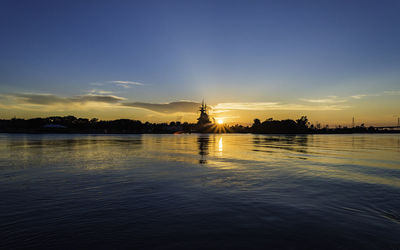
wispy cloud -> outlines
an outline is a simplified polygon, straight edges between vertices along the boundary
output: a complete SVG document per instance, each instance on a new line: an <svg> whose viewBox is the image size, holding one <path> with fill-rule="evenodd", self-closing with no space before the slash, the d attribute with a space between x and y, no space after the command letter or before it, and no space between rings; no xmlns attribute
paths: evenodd
<svg viewBox="0 0 400 250"><path fill-rule="evenodd" d="M79 104L90 102L113 103L117 103L121 101L125 100L125 98L112 95L105 95L93 94L81 95L70 97L66 97L58 96L53 94L41 93L25 93L21 94L8 94L7 97L12 98L18 103L22 103L38 105L66 104L72 104L74 103Z"/></svg>
<svg viewBox="0 0 400 250"><path fill-rule="evenodd" d="M299 99L302 101L312 103L326 103L330 104L335 103L342 103L347 102L347 100L342 98L338 98L337 96L328 96L330 97L319 99L304 99L306 98Z"/></svg>
<svg viewBox="0 0 400 250"><path fill-rule="evenodd" d="M291 104L287 104L275 102L247 102L245 103L220 103L213 107L216 112L218 112L221 110L225 111L230 110L252 110L256 111L271 110L342 110L350 107L346 105L313 105Z"/></svg>
<svg viewBox="0 0 400 250"><path fill-rule="evenodd" d="M140 108L160 113L192 113L196 112L199 107L200 103L189 101L176 101L178 102L174 102L158 104L153 103L137 102L123 103L122 105L130 107Z"/></svg>
<svg viewBox="0 0 400 250"><path fill-rule="evenodd" d="M214 109L217 113L221 110L264 110L274 108L276 108L279 104L275 102L249 102L245 103L242 102L238 103L220 103L215 106L214 105Z"/></svg>
<svg viewBox="0 0 400 250"><path fill-rule="evenodd" d="M108 95L113 93L113 91L110 91L98 89L93 89L86 92L89 92L87 93L94 95L92 94L104 95Z"/></svg>
<svg viewBox="0 0 400 250"><path fill-rule="evenodd" d="M113 95L104 95L88 94L90 95L85 95L73 97L72 97L68 99L74 102L78 102L82 103L89 102L93 102L112 103L117 103L121 101L125 100L125 98Z"/></svg>
<svg viewBox="0 0 400 250"><path fill-rule="evenodd" d="M218 119L224 119L222 120L231 119L237 119L241 117L237 115L227 115L225 116L219 116L215 117L216 121Z"/></svg>
<svg viewBox="0 0 400 250"><path fill-rule="evenodd" d="M363 94L357 94L359 95L354 95L350 96L351 98L356 99L361 99L369 95Z"/></svg>
<svg viewBox="0 0 400 250"><path fill-rule="evenodd" d="M299 110L303 111L308 110L341 110L349 108L351 106L334 104L328 105L313 105L291 104L287 104L275 102L232 102L230 103L220 103L210 108L213 114L220 114L226 112L237 110L250 111L277 110ZM193 113L197 112L201 103L189 101L179 101L177 102L164 103L162 104L152 103L138 102L122 103L123 106L139 108L149 110L160 113Z"/></svg>
<svg viewBox="0 0 400 250"><path fill-rule="evenodd" d="M125 81L117 80L115 81L110 81L110 83L116 84L118 86L126 88L129 88L133 86L141 86L146 85L140 82L130 81Z"/></svg>
<svg viewBox="0 0 400 250"><path fill-rule="evenodd" d="M400 95L400 90L393 90L389 91L384 91L384 94L389 95Z"/></svg>
<svg viewBox="0 0 400 250"><path fill-rule="evenodd" d="M218 114L228 112L229 110L215 109L213 109L212 112L214 114Z"/></svg>
<svg viewBox="0 0 400 250"><path fill-rule="evenodd" d="M137 108L152 111L163 115L167 115L183 113L188 113L195 114L199 110L200 103L192 101L177 101L166 103L130 102L124 98L119 96L113 95L111 91L92 89L88 94L65 97L54 94L44 93L17 93L0 95L1 104L8 105L14 105L36 107L46 106L49 109L54 109L54 104L58 107L72 108L73 106L86 104L84 106L114 107ZM347 109L351 107L345 104L342 98L331 96L325 99L307 99L306 103L259 102L233 102L221 103L208 107L213 115L225 117L231 115L230 111L265 111L270 110L315 111L331 111ZM365 95L356 95L360 98Z"/></svg>

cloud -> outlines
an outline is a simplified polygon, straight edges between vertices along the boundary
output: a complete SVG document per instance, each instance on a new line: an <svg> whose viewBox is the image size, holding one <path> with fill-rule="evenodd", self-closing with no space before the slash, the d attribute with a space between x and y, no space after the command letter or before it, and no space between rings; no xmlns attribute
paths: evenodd
<svg viewBox="0 0 400 250"><path fill-rule="evenodd" d="M341 105L313 105L291 104L284 104L276 102L236 102L234 103L220 103L212 107L208 107L213 110L212 111L213 114L220 114L226 112L237 110L250 111L277 110L318 110L322 111L327 110L341 110L349 108L349 106ZM177 102L173 102L161 104L138 102L122 103L123 106L138 108L149 110L160 113L177 113L181 112L188 113L193 113L197 112L200 105L200 103L189 101L179 101Z"/></svg>
<svg viewBox="0 0 400 250"><path fill-rule="evenodd" d="M360 99L367 96L368 95L363 94L360 94L356 95L350 96L351 98L356 99Z"/></svg>
<svg viewBox="0 0 400 250"><path fill-rule="evenodd" d="M100 95L90 94L88 95L78 96L70 98L69 99L74 102L78 102L82 103L89 102L93 102L112 103L117 103L121 101L125 100L125 98L112 95Z"/></svg>
<svg viewBox="0 0 400 250"><path fill-rule="evenodd" d="M299 99L302 101L312 103L342 103L347 102L347 100L339 98L335 96L329 96L329 97L321 99Z"/></svg>
<svg viewBox="0 0 400 250"><path fill-rule="evenodd" d="M132 81L123 81L118 80L114 81L110 81L110 83L113 83L117 85L118 86L126 88L129 88L133 86L140 86L144 85L143 83Z"/></svg>
<svg viewBox="0 0 400 250"><path fill-rule="evenodd" d="M95 89L86 94L67 97L45 93L36 93L6 94L0 95L0 98L4 98L3 104L12 105L17 105L23 107L30 107L34 108L44 106L51 109L53 105L64 105L65 108L72 108L73 105L81 105L97 107L111 107L110 105L117 107L134 108L144 109L165 115L180 113L188 113L195 114L198 110L201 103L184 100L166 103L129 102L125 98L110 94L110 92ZM336 100L337 104L330 101L323 103L321 98L316 101L311 99L308 103L304 104L294 103L266 102L238 102L220 103L214 106L209 106L210 114L220 116L229 116L229 112L237 110L246 111L288 110L297 111L326 111L343 110L351 107L343 104L343 100L336 97L329 97L328 100Z"/></svg>
<svg viewBox="0 0 400 250"><path fill-rule="evenodd" d="M90 102L113 103L117 103L126 99L124 98L112 95L102 95L94 94L82 95L70 97L63 97L52 94L40 93L25 93L23 94L9 94L8 96L13 98L20 102L28 104L42 105L61 104L69 104L78 103L80 104Z"/></svg>
<svg viewBox="0 0 400 250"><path fill-rule="evenodd" d="M264 110L268 109L275 108L277 107L278 103L272 102L250 102L246 103L221 103L217 104L214 108L218 114L219 112L220 114L220 110Z"/></svg>
<svg viewBox="0 0 400 250"><path fill-rule="evenodd" d="M214 118L217 119L224 119L222 120L229 119L237 119L241 117L237 115L227 115L225 116L218 116Z"/></svg>
<svg viewBox="0 0 400 250"><path fill-rule="evenodd" d="M349 106L343 105L313 105L291 104L284 104L276 102L249 102L245 103L220 103L214 106L214 110L218 113L222 110L226 112L230 110L252 110L256 111L271 110L303 110L301 111L308 110L341 110L349 108Z"/></svg>
<svg viewBox="0 0 400 250"><path fill-rule="evenodd" d="M94 94L105 95L112 94L113 92L114 91L110 91L95 89L93 89L87 92L90 94Z"/></svg>
<svg viewBox="0 0 400 250"><path fill-rule="evenodd" d="M122 105L130 107L140 108L149 110L160 113L193 113L197 111L200 105L200 103L189 101L176 101L178 102L173 102L161 104L149 103L141 102L137 102L123 103Z"/></svg>
<svg viewBox="0 0 400 250"><path fill-rule="evenodd" d="M393 90L389 91L384 91L384 94L389 95L400 95L400 90Z"/></svg>
<svg viewBox="0 0 400 250"><path fill-rule="evenodd" d="M15 98L16 100L20 102L32 104L43 105L53 104L66 102L66 98L59 97L55 95L49 94L42 94L28 93L26 94L11 94L10 96Z"/></svg>
<svg viewBox="0 0 400 250"><path fill-rule="evenodd" d="M215 109L213 110L212 111L213 114L218 114L228 112L229 110L218 109L218 110Z"/></svg>

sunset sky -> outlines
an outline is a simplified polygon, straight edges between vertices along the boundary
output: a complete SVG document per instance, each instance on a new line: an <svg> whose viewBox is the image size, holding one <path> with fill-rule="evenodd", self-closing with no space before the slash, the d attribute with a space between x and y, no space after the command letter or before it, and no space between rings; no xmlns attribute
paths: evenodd
<svg viewBox="0 0 400 250"><path fill-rule="evenodd" d="M12 1L2 0L0 6L0 118L24 118L72 115L79 117L107 119L127 118L153 122L162 122L174 120L194 122L198 115L198 107L203 98L212 109L211 115L226 122L248 124L255 118L262 120L271 117L277 119L296 118L306 114L313 123L350 125L353 115L357 124L376 125L395 125L400 114L400 1L227 1Z"/></svg>

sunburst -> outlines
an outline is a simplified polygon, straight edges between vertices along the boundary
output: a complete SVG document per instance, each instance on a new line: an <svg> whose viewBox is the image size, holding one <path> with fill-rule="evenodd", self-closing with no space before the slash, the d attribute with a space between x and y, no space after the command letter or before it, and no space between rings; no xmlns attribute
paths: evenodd
<svg viewBox="0 0 400 250"><path fill-rule="evenodd" d="M212 124L210 128L211 132L216 133L228 133L230 131L228 126L224 123L223 119L218 119L217 118L216 123Z"/></svg>

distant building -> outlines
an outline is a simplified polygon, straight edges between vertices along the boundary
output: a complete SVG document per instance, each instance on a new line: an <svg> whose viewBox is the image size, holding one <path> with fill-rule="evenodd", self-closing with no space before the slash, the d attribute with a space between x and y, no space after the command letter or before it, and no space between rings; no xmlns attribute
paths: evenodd
<svg viewBox="0 0 400 250"><path fill-rule="evenodd" d="M207 113L207 106L204 102L204 100L203 99L202 104L199 111L201 112L199 117L198 120L197 124L200 125L204 125L211 124L211 122L208 114Z"/></svg>

